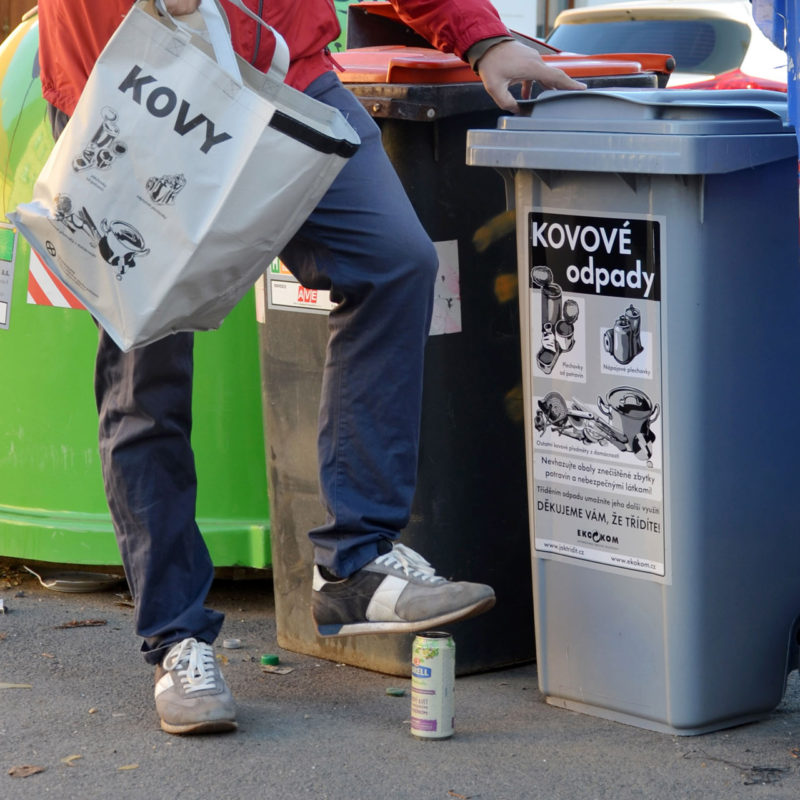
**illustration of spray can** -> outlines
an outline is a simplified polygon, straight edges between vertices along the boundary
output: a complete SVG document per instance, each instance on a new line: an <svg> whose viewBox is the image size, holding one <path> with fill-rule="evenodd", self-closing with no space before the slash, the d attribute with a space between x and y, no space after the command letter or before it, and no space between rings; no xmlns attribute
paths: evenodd
<svg viewBox="0 0 800 800"><path fill-rule="evenodd" d="M105 105L101 112L102 118L102 122L93 136L91 142L92 146L97 150L110 147L121 131L116 123L118 115L115 110Z"/></svg>
<svg viewBox="0 0 800 800"><path fill-rule="evenodd" d="M414 638L412 649L411 712L411 731L413 735L422 738L448 738L454 734L455 643L450 633L436 631L422 632Z"/></svg>

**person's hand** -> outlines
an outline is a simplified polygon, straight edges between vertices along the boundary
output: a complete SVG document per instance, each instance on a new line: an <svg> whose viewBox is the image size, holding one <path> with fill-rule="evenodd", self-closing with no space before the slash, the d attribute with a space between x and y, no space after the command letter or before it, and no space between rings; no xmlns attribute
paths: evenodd
<svg viewBox="0 0 800 800"><path fill-rule="evenodd" d="M165 5L168 12L173 16L182 16L190 14L196 11L200 4L200 0L165 0Z"/></svg>
<svg viewBox="0 0 800 800"><path fill-rule="evenodd" d="M522 96L529 99L533 81L538 81L545 89L555 89L576 90L585 89L586 85L569 77L563 70L547 65L537 51L517 41L508 40L492 46L478 61L478 73L486 90L500 108L516 114L519 110L518 104L509 91L510 86L517 83L522 83Z"/></svg>

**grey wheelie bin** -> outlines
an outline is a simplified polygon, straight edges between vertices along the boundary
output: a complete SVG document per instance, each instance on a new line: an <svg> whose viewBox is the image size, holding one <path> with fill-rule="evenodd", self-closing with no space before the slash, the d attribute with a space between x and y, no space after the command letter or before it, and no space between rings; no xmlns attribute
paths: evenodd
<svg viewBox="0 0 800 800"><path fill-rule="evenodd" d="M800 449L800 423L792 410L800 395L800 265L798 261L797 141L785 122L786 96L770 92L642 90L588 92L542 94L526 118L503 118L495 130L470 130L466 156L471 165L497 168L505 175L515 204L521 311L528 480L537 657L541 692L550 704L672 734L698 734L762 718L781 702L788 672L797 667L800 630L800 513L796 457Z"/></svg>

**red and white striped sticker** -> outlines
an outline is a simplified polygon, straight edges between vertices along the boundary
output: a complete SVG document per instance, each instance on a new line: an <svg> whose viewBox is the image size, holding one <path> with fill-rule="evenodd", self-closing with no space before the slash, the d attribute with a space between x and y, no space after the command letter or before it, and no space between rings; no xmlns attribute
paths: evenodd
<svg viewBox="0 0 800 800"><path fill-rule="evenodd" d="M83 305L70 291L45 265L35 251L31 249L30 253L27 300L29 304L78 309L84 309Z"/></svg>

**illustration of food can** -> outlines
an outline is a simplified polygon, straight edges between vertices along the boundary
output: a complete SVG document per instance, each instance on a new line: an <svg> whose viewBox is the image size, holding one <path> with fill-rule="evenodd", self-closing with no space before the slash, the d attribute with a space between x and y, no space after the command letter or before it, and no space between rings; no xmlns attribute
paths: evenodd
<svg viewBox="0 0 800 800"><path fill-rule="evenodd" d="M421 633L415 637L412 647L411 712L411 733L421 738L447 738L454 734L455 643L452 636L447 632L431 631Z"/></svg>

